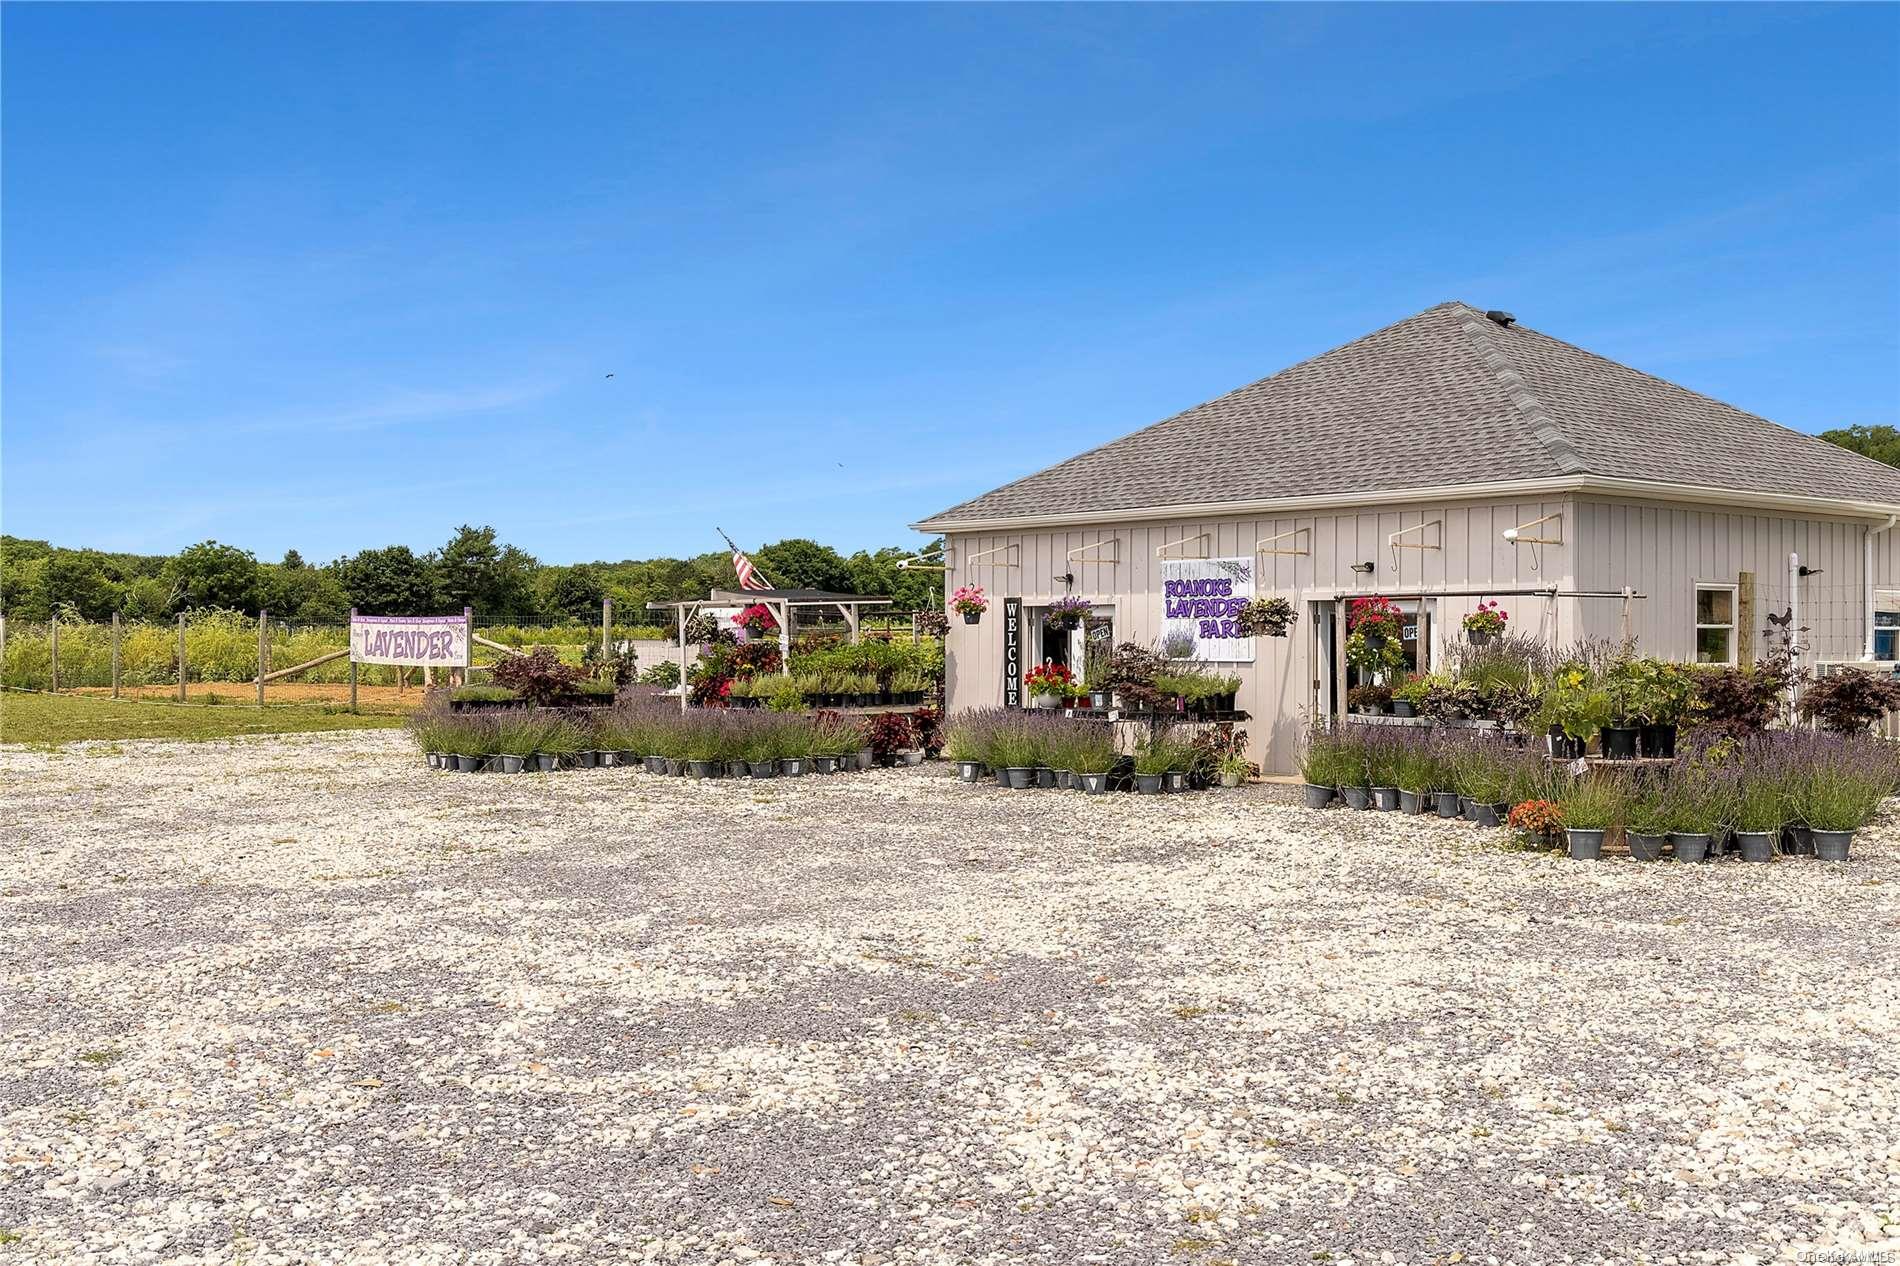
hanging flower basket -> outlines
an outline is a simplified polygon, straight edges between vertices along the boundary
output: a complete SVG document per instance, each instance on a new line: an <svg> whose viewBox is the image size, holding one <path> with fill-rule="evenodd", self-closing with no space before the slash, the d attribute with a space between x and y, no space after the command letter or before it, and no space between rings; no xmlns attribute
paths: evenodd
<svg viewBox="0 0 1900 1266"><path fill-rule="evenodd" d="M1242 634L1248 636L1286 637L1290 628L1297 620L1297 614L1287 598L1277 597L1255 597L1244 604L1235 616L1236 624Z"/></svg>
<svg viewBox="0 0 1900 1266"><path fill-rule="evenodd" d="M973 625L979 623L983 613L990 603L981 586L960 586L953 595L950 607L962 616L965 623Z"/></svg>
<svg viewBox="0 0 1900 1266"><path fill-rule="evenodd" d="M1480 603L1476 609L1463 618L1462 627L1468 642L1475 646L1485 645L1504 632L1509 618L1508 613L1499 609L1499 603L1495 600Z"/></svg>
<svg viewBox="0 0 1900 1266"><path fill-rule="evenodd" d="M1057 630L1072 630L1080 626L1088 612L1092 609L1092 602L1076 597L1065 597L1056 600L1045 610L1044 621L1047 627Z"/></svg>

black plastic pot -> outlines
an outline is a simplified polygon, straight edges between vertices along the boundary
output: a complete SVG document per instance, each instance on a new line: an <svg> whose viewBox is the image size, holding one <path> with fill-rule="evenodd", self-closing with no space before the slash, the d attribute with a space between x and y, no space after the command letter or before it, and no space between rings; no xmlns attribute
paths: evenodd
<svg viewBox="0 0 1900 1266"><path fill-rule="evenodd" d="M1765 863L1772 860L1779 832L1748 832L1736 831L1734 837L1740 852L1742 861L1749 863Z"/></svg>
<svg viewBox="0 0 1900 1266"><path fill-rule="evenodd" d="M772 778L778 776L778 761L773 759L748 761L748 768L750 776L755 779Z"/></svg>
<svg viewBox="0 0 1900 1266"><path fill-rule="evenodd" d="M1189 790L1189 781L1187 771L1169 770L1165 776L1165 782L1166 790L1170 793L1183 793Z"/></svg>
<svg viewBox="0 0 1900 1266"><path fill-rule="evenodd" d="M1437 816L1442 819L1453 819L1459 817L1459 804L1460 798L1456 792L1440 791L1434 794L1434 808Z"/></svg>
<svg viewBox="0 0 1900 1266"><path fill-rule="evenodd" d="M1571 858L1578 860L1600 860L1604 834L1603 830L1566 829L1568 853Z"/></svg>
<svg viewBox="0 0 1900 1266"><path fill-rule="evenodd" d="M805 776L810 770L810 758L798 757L792 758L782 758L778 761L780 776L797 777Z"/></svg>
<svg viewBox="0 0 1900 1266"><path fill-rule="evenodd" d="M749 764L743 760L729 760L724 763L724 776L731 778L742 778L749 775Z"/></svg>
<svg viewBox="0 0 1900 1266"><path fill-rule="evenodd" d="M1070 770L1062 769L1055 772L1056 786L1058 790L1068 790L1072 787L1074 775Z"/></svg>
<svg viewBox="0 0 1900 1266"><path fill-rule="evenodd" d="M1494 828L1502 824L1505 807L1502 803L1492 802L1482 802L1473 800L1470 805L1467 817L1478 827Z"/></svg>
<svg viewBox="0 0 1900 1266"><path fill-rule="evenodd" d="M835 774L838 770L838 758L833 756L814 756L813 763L815 772L822 775Z"/></svg>
<svg viewBox="0 0 1900 1266"><path fill-rule="evenodd" d="M1642 755L1651 758L1674 758L1676 749L1677 727L1673 725L1646 725L1641 728L1639 738Z"/></svg>
<svg viewBox="0 0 1900 1266"><path fill-rule="evenodd" d="M1651 862L1660 860L1667 837L1663 834L1645 834L1626 830L1626 839L1631 857L1635 861Z"/></svg>
<svg viewBox="0 0 1900 1266"><path fill-rule="evenodd" d="M1402 814L1415 815L1424 811L1424 797L1422 793L1400 789L1399 794L1399 810Z"/></svg>
<svg viewBox="0 0 1900 1266"><path fill-rule="evenodd" d="M1327 786L1321 786L1309 783L1304 785L1304 802L1306 807L1313 809L1325 809L1332 801L1336 793L1334 788Z"/></svg>
<svg viewBox="0 0 1900 1266"><path fill-rule="evenodd" d="M666 773L666 759L658 756L647 756L644 761L645 771L651 774L662 775Z"/></svg>
<svg viewBox="0 0 1900 1266"><path fill-rule="evenodd" d="M1107 710L1110 705L1111 692L1104 690L1090 691L1090 707L1100 710Z"/></svg>
<svg viewBox="0 0 1900 1266"><path fill-rule="evenodd" d="M1108 789L1108 781L1109 775L1105 772L1099 773L1084 773L1077 775L1081 788L1085 794L1105 794Z"/></svg>
<svg viewBox="0 0 1900 1266"><path fill-rule="evenodd" d="M1604 726L1600 732L1600 741L1603 756L1607 759L1634 759L1637 754L1637 743L1638 731L1637 727L1623 726Z"/></svg>
<svg viewBox="0 0 1900 1266"><path fill-rule="evenodd" d="M1148 774L1136 773L1135 778L1135 787L1138 794L1151 795L1162 794L1165 778L1164 774Z"/></svg>
<svg viewBox="0 0 1900 1266"><path fill-rule="evenodd" d="M1803 856L1814 855L1813 832L1805 826L1793 825L1784 828L1781 843L1781 851L1788 855Z"/></svg>
<svg viewBox="0 0 1900 1266"><path fill-rule="evenodd" d="M1395 787L1373 787L1372 792L1374 808L1381 811L1395 811L1399 806L1399 790Z"/></svg>
<svg viewBox="0 0 1900 1266"><path fill-rule="evenodd" d="M1371 800L1370 789L1366 787L1339 787L1339 793L1348 808L1354 810L1364 810L1369 808Z"/></svg>
<svg viewBox="0 0 1900 1266"><path fill-rule="evenodd" d="M1835 862L1845 862L1849 860L1849 851L1855 831L1828 831L1814 830L1812 834L1815 855L1819 860Z"/></svg>
<svg viewBox="0 0 1900 1266"><path fill-rule="evenodd" d="M1037 773L1033 767L1008 767L1001 771L1006 786L1014 790L1030 789L1034 787Z"/></svg>
<svg viewBox="0 0 1900 1266"><path fill-rule="evenodd" d="M459 772L468 773L478 772L481 767L483 758L479 756L456 754L452 757L455 769Z"/></svg>
<svg viewBox="0 0 1900 1266"><path fill-rule="evenodd" d="M552 772L558 768L559 760L554 754L538 753L532 757L530 766L534 771L543 773Z"/></svg>
<svg viewBox="0 0 1900 1266"><path fill-rule="evenodd" d="M957 764L959 780L966 783L975 783L980 776L981 764L975 761L959 761Z"/></svg>
<svg viewBox="0 0 1900 1266"><path fill-rule="evenodd" d="M1396 717L1416 717L1416 707L1411 701L1395 699L1392 704L1392 714Z"/></svg>
<svg viewBox="0 0 1900 1266"><path fill-rule="evenodd" d="M1711 841L1709 835L1697 833L1672 833L1668 836L1677 862L1696 863L1704 862L1708 859Z"/></svg>
<svg viewBox="0 0 1900 1266"><path fill-rule="evenodd" d="M1057 785L1056 773L1051 767L1034 767L1035 785L1040 789L1054 789Z"/></svg>
<svg viewBox="0 0 1900 1266"><path fill-rule="evenodd" d="M1559 759L1571 760L1580 759L1585 755L1587 740L1569 738L1560 726L1552 726L1549 733L1551 755Z"/></svg>
<svg viewBox="0 0 1900 1266"><path fill-rule="evenodd" d="M981 612L962 612L964 624L975 625L979 623L981 618Z"/></svg>
<svg viewBox="0 0 1900 1266"><path fill-rule="evenodd" d="M667 757L664 761L664 772L669 776L677 777L684 776L686 772L686 761Z"/></svg>
<svg viewBox="0 0 1900 1266"><path fill-rule="evenodd" d="M604 768L615 767L619 764L617 751L609 750L597 751L597 766Z"/></svg>
<svg viewBox="0 0 1900 1266"><path fill-rule="evenodd" d="M521 755L504 754L498 757L500 773L520 773L525 769L526 758Z"/></svg>
<svg viewBox="0 0 1900 1266"><path fill-rule="evenodd" d="M687 762L688 776L697 779L704 779L717 777L720 771L720 766L718 762L706 760L693 760Z"/></svg>

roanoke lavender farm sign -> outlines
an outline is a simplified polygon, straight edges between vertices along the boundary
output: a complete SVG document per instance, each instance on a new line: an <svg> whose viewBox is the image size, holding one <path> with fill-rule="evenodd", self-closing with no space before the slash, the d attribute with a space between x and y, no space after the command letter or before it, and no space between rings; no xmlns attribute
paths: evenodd
<svg viewBox="0 0 1900 1266"><path fill-rule="evenodd" d="M468 616L365 616L352 613L350 632L351 659L358 663L444 667L466 667L470 662L470 629Z"/></svg>
<svg viewBox="0 0 1900 1266"><path fill-rule="evenodd" d="M1254 559L1241 557L1231 558L1165 560L1160 564L1164 603L1162 642L1165 650L1186 637L1193 647L1187 658L1204 661L1252 663L1255 659L1254 640L1237 630L1234 618L1242 606L1254 596Z"/></svg>

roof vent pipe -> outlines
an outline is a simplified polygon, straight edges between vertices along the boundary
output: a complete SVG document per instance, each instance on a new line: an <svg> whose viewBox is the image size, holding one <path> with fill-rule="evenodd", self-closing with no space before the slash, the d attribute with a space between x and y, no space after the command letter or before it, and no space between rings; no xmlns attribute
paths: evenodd
<svg viewBox="0 0 1900 1266"><path fill-rule="evenodd" d="M1486 318L1504 328L1509 328L1516 320L1514 314L1500 310L1488 310L1485 314Z"/></svg>

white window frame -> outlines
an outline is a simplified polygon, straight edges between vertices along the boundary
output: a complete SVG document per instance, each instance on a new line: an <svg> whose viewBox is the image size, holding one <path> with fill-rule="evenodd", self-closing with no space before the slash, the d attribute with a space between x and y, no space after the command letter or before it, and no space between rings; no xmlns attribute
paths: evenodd
<svg viewBox="0 0 1900 1266"><path fill-rule="evenodd" d="M1900 589L1876 588L1875 593L1874 612L1879 613L1900 611ZM1888 640L1896 643L1895 650L1900 654L1900 628L1890 625L1883 625L1876 623L1873 631L1877 653L1882 634L1888 634ZM1877 663L1896 663L1895 659L1875 659Z"/></svg>
<svg viewBox="0 0 1900 1266"><path fill-rule="evenodd" d="M1691 604L1692 638L1690 662L1733 666L1737 664L1739 628L1739 584L1732 582L1706 582L1698 581L1693 584ZM1726 591L1730 597L1730 620L1726 623L1704 623L1699 620L1699 596L1702 591ZM1706 629L1724 629L1729 631L1727 660L1722 661L1700 661L1699 656L1699 634Z"/></svg>

